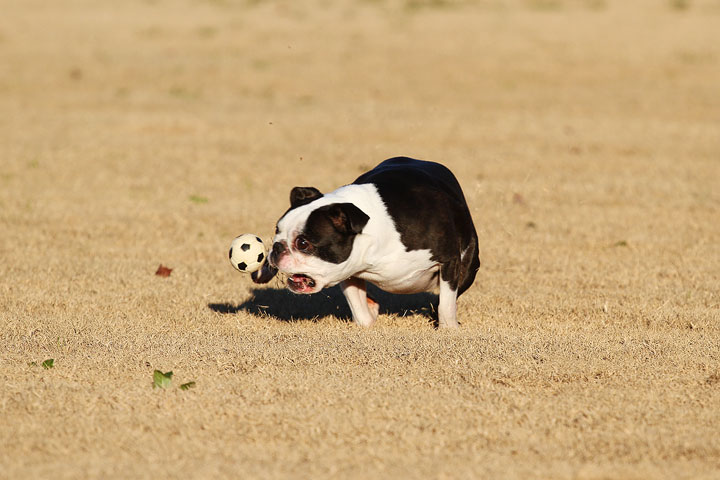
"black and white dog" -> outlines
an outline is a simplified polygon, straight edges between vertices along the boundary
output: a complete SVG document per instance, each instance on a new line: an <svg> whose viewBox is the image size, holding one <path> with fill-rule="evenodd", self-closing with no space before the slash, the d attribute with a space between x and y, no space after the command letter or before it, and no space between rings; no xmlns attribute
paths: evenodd
<svg viewBox="0 0 720 480"><path fill-rule="evenodd" d="M290 207L278 221L272 250L262 269L251 276L256 283L267 283L279 270L288 275L287 284L292 292L310 294L339 283L351 309L354 321L361 326L371 326L377 317L380 306L366 295L366 281L390 293L415 293L439 289L439 327L457 327L457 297L471 286L479 267L477 234L460 185L450 170L440 164L400 157L384 161L351 183L325 195L314 187L294 187L290 194Z"/></svg>

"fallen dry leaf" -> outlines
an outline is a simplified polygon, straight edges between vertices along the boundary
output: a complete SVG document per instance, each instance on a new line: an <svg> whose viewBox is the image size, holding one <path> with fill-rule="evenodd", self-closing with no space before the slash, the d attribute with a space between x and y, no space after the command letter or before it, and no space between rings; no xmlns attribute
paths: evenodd
<svg viewBox="0 0 720 480"><path fill-rule="evenodd" d="M173 269L163 266L161 263L155 273L155 275L163 277L169 277Z"/></svg>
<svg viewBox="0 0 720 480"><path fill-rule="evenodd" d="M526 202L524 197L519 193L514 193L512 199L513 203L520 205L526 205Z"/></svg>

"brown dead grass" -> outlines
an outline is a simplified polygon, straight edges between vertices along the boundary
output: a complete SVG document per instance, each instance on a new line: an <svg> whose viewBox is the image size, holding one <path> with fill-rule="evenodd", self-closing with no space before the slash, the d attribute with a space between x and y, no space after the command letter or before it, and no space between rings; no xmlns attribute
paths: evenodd
<svg viewBox="0 0 720 480"><path fill-rule="evenodd" d="M0 16L0 478L720 478L720 251L720 8L716 2L522 1L455 2L369 1L334 3L133 0L125 2L9 0ZM432 329L432 296L382 297L386 309L376 329L362 330L349 323L347 309L336 289L310 298L293 297L275 285L260 290L228 265L225 252L235 234L254 231L268 238L294 184L333 189L387 157L400 154L441 161L453 168L464 187L479 229L483 264L474 287L460 301L461 330L451 333ZM153 369L174 370L173 389L162 392L151 388ZM174 269L167 279L153 275L160 263ZM28 365L54 357L54 369ZM197 388L182 392L177 385L194 380Z"/></svg>

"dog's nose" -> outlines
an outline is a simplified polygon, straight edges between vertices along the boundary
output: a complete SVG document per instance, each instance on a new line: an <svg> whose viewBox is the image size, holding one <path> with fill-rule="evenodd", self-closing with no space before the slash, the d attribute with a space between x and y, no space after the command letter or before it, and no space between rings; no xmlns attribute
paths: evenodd
<svg viewBox="0 0 720 480"><path fill-rule="evenodd" d="M272 265L276 266L279 258L287 249L285 242L274 242L271 252L269 256L269 260Z"/></svg>
<svg viewBox="0 0 720 480"><path fill-rule="evenodd" d="M287 248L284 242L274 242L272 251L273 255L278 256L280 255L287 250Z"/></svg>

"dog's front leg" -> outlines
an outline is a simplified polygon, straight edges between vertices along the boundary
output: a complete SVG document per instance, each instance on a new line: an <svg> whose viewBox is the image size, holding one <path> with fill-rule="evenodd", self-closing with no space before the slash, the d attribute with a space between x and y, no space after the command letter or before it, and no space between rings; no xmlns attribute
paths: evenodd
<svg viewBox="0 0 720 480"><path fill-rule="evenodd" d="M340 283L340 285L343 293L350 307L354 321L359 325L366 327L371 326L377 318L379 310L379 304L373 300L367 297L366 285L366 281L352 277Z"/></svg>

